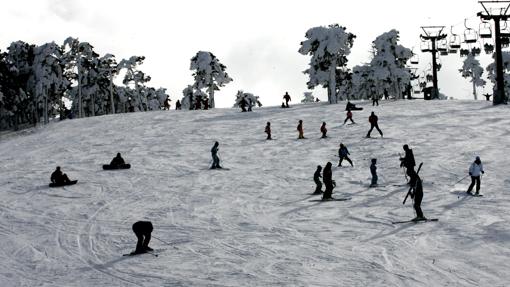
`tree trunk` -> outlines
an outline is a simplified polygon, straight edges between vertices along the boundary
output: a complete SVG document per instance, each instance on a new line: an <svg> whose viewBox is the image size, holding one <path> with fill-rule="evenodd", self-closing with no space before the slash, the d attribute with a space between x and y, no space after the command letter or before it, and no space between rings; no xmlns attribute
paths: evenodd
<svg viewBox="0 0 510 287"><path fill-rule="evenodd" d="M209 89L208 94L209 92L209 108L215 108L214 93L214 83L212 79L210 85L208 89Z"/></svg>
<svg viewBox="0 0 510 287"><path fill-rule="evenodd" d="M477 100L477 96L476 87L474 79L473 80L473 90L474 100Z"/></svg>
<svg viewBox="0 0 510 287"><path fill-rule="evenodd" d="M78 76L78 117L81 118L82 118L83 114L82 108L83 110L82 103L82 99L81 80L81 58L80 56L77 60Z"/></svg>
<svg viewBox="0 0 510 287"><path fill-rule="evenodd" d="M115 110L113 94L113 75L110 79L110 83L109 88L110 94L111 110L112 114L115 114Z"/></svg>
<svg viewBox="0 0 510 287"><path fill-rule="evenodd" d="M336 89L336 60L334 60L331 62L335 63L330 66L330 77L328 85L329 91L328 96L328 100L330 104L336 104L337 102Z"/></svg>
<svg viewBox="0 0 510 287"><path fill-rule="evenodd" d="M44 110L43 108L44 114L44 124L48 124L49 123L48 116L48 93L47 88L45 88L43 89L44 95Z"/></svg>

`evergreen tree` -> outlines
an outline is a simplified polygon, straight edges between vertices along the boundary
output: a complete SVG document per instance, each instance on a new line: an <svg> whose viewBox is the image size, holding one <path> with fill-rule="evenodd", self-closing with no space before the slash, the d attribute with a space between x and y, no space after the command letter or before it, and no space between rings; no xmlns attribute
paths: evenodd
<svg viewBox="0 0 510 287"><path fill-rule="evenodd" d="M477 96L476 87L482 87L486 85L486 81L481 78L483 74L483 69L480 65L480 63L475 57L472 52L464 60L462 68L459 70L464 78L469 78L472 83L473 87L473 92L474 100L477 100Z"/></svg>
<svg viewBox="0 0 510 287"><path fill-rule="evenodd" d="M193 72L194 80L195 81L193 87L199 90L206 88L209 96L209 106L214 109L215 106L214 91L215 91L232 81L232 80L226 72L226 66L220 63L218 59L211 52L199 51L191 60L190 68Z"/></svg>
<svg viewBox="0 0 510 287"><path fill-rule="evenodd" d="M312 93L313 92L304 92L304 98L300 101L303 103L310 103L315 102L315 98Z"/></svg>

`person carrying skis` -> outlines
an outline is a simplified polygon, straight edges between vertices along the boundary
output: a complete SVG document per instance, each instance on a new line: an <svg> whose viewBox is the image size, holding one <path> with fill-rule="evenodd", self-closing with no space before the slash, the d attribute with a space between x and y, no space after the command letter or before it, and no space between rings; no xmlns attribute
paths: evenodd
<svg viewBox="0 0 510 287"><path fill-rule="evenodd" d="M52 183L60 185L65 184L70 182L70 180L67 175L68 174L62 173L60 166L57 166L56 169L51 175L50 179Z"/></svg>
<svg viewBox="0 0 510 287"><path fill-rule="evenodd" d="M480 176L481 178L481 174L484 174L483 164L482 163L479 156L476 156L476 158L474 162L470 165L469 170L469 174L471 177L471 183L467 191L468 194L473 195L472 190L476 182L476 190L475 195L479 195L479 193L481 181Z"/></svg>
<svg viewBox="0 0 510 287"><path fill-rule="evenodd" d="M289 95L287 91L283 97L284 101L285 99L285 107L288 108L289 108L289 104L288 104L291 99L290 95Z"/></svg>
<svg viewBox="0 0 510 287"><path fill-rule="evenodd" d="M327 133L326 123L324 121L321 126L320 131L322 134L321 138L327 138L326 132Z"/></svg>
<svg viewBox="0 0 510 287"><path fill-rule="evenodd" d="M340 143L338 152L339 156L339 161L338 166L342 166L342 162L344 159L348 161L351 165L353 168L353 164L351 160L348 156L350 154L346 146L342 143Z"/></svg>
<svg viewBox="0 0 510 287"><path fill-rule="evenodd" d="M383 137L383 133L382 132L378 126L378 118L373 111L369 117L369 122L371 125L371 127L367 134L366 138L370 138L370 134L375 127L380 134L382 138Z"/></svg>
<svg viewBox="0 0 510 287"><path fill-rule="evenodd" d="M116 157L114 157L110 163L110 166L114 167L118 167L126 164L125 163L125 162L123 158L122 158L120 153L117 153Z"/></svg>
<svg viewBox="0 0 510 287"><path fill-rule="evenodd" d="M421 207L421 205L423 197L423 188L422 181L418 174L415 171L412 178L411 177L411 182L414 182L414 186L413 184L410 196L414 201L413 208L415 209L416 215L416 217L411 221L418 221L427 220L424 216Z"/></svg>
<svg viewBox="0 0 510 287"><path fill-rule="evenodd" d="M297 127L297 130L299 134L298 135L298 139L305 139L304 134L302 119L301 121L300 119Z"/></svg>
<svg viewBox="0 0 510 287"><path fill-rule="evenodd" d="M220 160L218 156L218 152L219 148L218 149L219 143L216 141L211 150L212 157L213 161L213 163L211 167L211 169L222 168L220 165Z"/></svg>
<svg viewBox="0 0 510 287"><path fill-rule="evenodd" d="M414 175L416 173L414 169L416 164L413 152L406 143L404 146L403 144L403 150L405 151L405 155L403 158L399 158L401 162L400 167L405 167L407 176L410 178L409 184L412 186L415 184L411 181L415 178Z"/></svg>
<svg viewBox="0 0 510 287"><path fill-rule="evenodd" d="M354 122L352 117L353 115L351 110L349 109L351 108L347 109L346 119L345 119L343 124L344 126L349 119L352 123L353 124L355 124L355 122Z"/></svg>
<svg viewBox="0 0 510 287"><path fill-rule="evenodd" d="M149 221L138 221L132 225L132 229L135 234L137 238L137 242L135 251L134 251L129 254L133 255L146 253L154 250L148 246L151 239L151 234L153 230L153 226L151 222Z"/></svg>
<svg viewBox="0 0 510 287"><path fill-rule="evenodd" d="M322 168L319 164L314 174L314 181L316 184L316 188L314 194L320 194L323 192L322 189L322 183L320 179L322 177L321 174Z"/></svg>
<svg viewBox="0 0 510 287"><path fill-rule="evenodd" d="M270 122L267 122L265 129L265 133L267 134L267 138L265 139L270 140L272 139L271 136L271 131Z"/></svg>
<svg viewBox="0 0 510 287"><path fill-rule="evenodd" d="M322 200L325 200L332 199L332 194L334 186L334 184L332 178L332 166L331 162L328 162L325 167L323 171L323 181L325 186L325 190L323 195Z"/></svg>
<svg viewBox="0 0 510 287"><path fill-rule="evenodd" d="M372 177L371 183L370 187L374 187L377 186L378 177L377 174L377 166L376 168L377 159L374 158L372 159L371 160L370 170Z"/></svg>

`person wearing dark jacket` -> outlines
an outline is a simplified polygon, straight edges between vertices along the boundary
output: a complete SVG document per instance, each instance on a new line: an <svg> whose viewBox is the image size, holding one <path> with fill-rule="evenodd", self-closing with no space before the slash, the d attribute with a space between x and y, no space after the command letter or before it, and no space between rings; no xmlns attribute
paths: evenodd
<svg viewBox="0 0 510 287"><path fill-rule="evenodd" d="M351 124L355 124L355 122L354 122L352 117L353 115L351 110L349 109L347 110L346 119L345 119L343 124L345 125L348 120L349 120L353 123Z"/></svg>
<svg viewBox="0 0 510 287"><path fill-rule="evenodd" d="M332 166L331 162L328 162L325 167L323 171L323 181L325 186L325 190L323 195L322 200L325 200L332 199L332 194L334 186L332 178Z"/></svg>
<svg viewBox="0 0 510 287"><path fill-rule="evenodd" d="M346 146L342 143L341 142L339 148L338 152L339 156L339 161L338 166L342 166L342 163L344 159L348 161L352 167L353 165L353 164L351 160L348 156L350 154Z"/></svg>
<svg viewBox="0 0 510 287"><path fill-rule="evenodd" d="M383 137L383 133L382 132L378 126L378 118L373 111L369 117L369 122L371 125L371 127L367 134L366 138L370 138L370 134L375 127L380 134L382 138Z"/></svg>
<svg viewBox="0 0 510 287"><path fill-rule="evenodd" d="M289 104L288 104L291 99L290 95L289 95L287 91L283 97L284 101L285 99L285 107L288 108L289 108ZM283 108L283 103L282 106Z"/></svg>
<svg viewBox="0 0 510 287"><path fill-rule="evenodd" d="M271 135L271 131L270 122L267 122L265 129L265 133L267 134L267 138L265 139L270 140L272 139Z"/></svg>
<svg viewBox="0 0 510 287"><path fill-rule="evenodd" d="M117 153L116 157L113 158L110 164L110 166L114 167L118 167L119 166L125 165L125 162L123 158L122 158L120 153Z"/></svg>
<svg viewBox="0 0 510 287"><path fill-rule="evenodd" d="M151 239L151 234L153 230L153 226L151 222L149 221L138 221L132 225L132 229L135 234L137 238L137 243L135 251L131 252L131 255L140 254L145 253L149 251L153 251L153 249L148 246Z"/></svg>
<svg viewBox="0 0 510 287"><path fill-rule="evenodd" d="M426 219L423 214L421 207L421 205L423 197L423 188L422 181L418 174L414 172L412 180L410 181L414 182L414 185L412 185L412 189L411 198L415 200L414 201L413 207L415 210L416 214L416 218L413 219L413 221L417 221L426 220Z"/></svg>
<svg viewBox="0 0 510 287"><path fill-rule="evenodd" d="M319 164L314 174L314 181L316 184L316 188L314 194L320 194L323 192L322 189L322 183L320 179L322 177L321 174L322 168Z"/></svg>
<svg viewBox="0 0 510 287"><path fill-rule="evenodd" d="M410 179L409 183L412 187L415 184L412 180L416 178L414 175L416 173L414 169L416 164L413 152L406 143L404 146L403 144L403 149L405 152L405 154L404 158L400 158L401 163L399 167L405 167L406 169L406 173Z"/></svg>
<svg viewBox="0 0 510 287"><path fill-rule="evenodd" d="M52 183L57 184L62 184L69 183L70 181L70 180L67 175L68 174L62 173L60 166L57 166L56 169L51 175L50 179Z"/></svg>
<svg viewBox="0 0 510 287"><path fill-rule="evenodd" d="M377 159L374 158L372 159L371 160L370 170L372 177L371 183L370 187L374 187L377 186L378 177L377 174L377 166L376 168Z"/></svg>
<svg viewBox="0 0 510 287"><path fill-rule="evenodd" d="M218 149L219 143L216 141L211 150L212 157L213 161L213 163L211 167L211 169L222 168L220 165L220 160L218 156L218 152L219 148Z"/></svg>
<svg viewBox="0 0 510 287"><path fill-rule="evenodd" d="M322 134L321 138L327 138L327 134L326 136L327 132L326 124L324 121L321 126L320 131Z"/></svg>
<svg viewBox="0 0 510 287"><path fill-rule="evenodd" d="M181 110L181 105L180 100L178 100L176 101L176 105L175 109L177 110Z"/></svg>
<svg viewBox="0 0 510 287"><path fill-rule="evenodd" d="M297 127L298 135L298 139L305 139L304 135L303 124L302 120L299 120L298 126Z"/></svg>

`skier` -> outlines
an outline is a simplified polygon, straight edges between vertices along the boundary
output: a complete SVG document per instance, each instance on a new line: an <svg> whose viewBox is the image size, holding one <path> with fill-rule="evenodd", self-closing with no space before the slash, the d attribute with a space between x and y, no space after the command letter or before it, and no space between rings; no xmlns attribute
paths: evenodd
<svg viewBox="0 0 510 287"><path fill-rule="evenodd" d="M378 177L377 174L377 166L376 168L377 159L374 158L372 159L371 160L370 170L372 177L371 183L370 187L374 187L377 186Z"/></svg>
<svg viewBox="0 0 510 287"><path fill-rule="evenodd" d="M349 120L353 123L351 124L355 124L355 123L352 118L353 115L350 109L351 108L347 109L346 119L345 119L343 124L345 125L348 120Z"/></svg>
<svg viewBox="0 0 510 287"><path fill-rule="evenodd" d="M151 222L149 221L138 221L132 225L132 229L135 234L137 238L137 243L135 251L134 251L129 254L133 255L145 253L149 251L153 251L153 249L148 246L151 238L151 233L153 230L153 226Z"/></svg>
<svg viewBox="0 0 510 287"><path fill-rule="evenodd" d="M326 132L327 133L326 123L324 122L323 122L321 127L320 130L322 134L321 138L327 138Z"/></svg>
<svg viewBox="0 0 510 287"><path fill-rule="evenodd" d="M467 191L468 194L473 195L472 190L476 182L476 190L475 195L479 195L481 180L480 181L481 174L484 174L483 165L481 161L479 156L476 156L476 158L474 162L470 165L469 170L469 174L471 177L471 183Z"/></svg>
<svg viewBox="0 0 510 287"><path fill-rule="evenodd" d="M411 180L414 183L411 194L411 198L414 199L413 209L414 208L416 213L416 217L411 221L418 221L427 220L424 216L421 208L421 204L423 197L423 190L422 181L418 174L415 171Z"/></svg>
<svg viewBox="0 0 510 287"><path fill-rule="evenodd" d="M325 190L323 195L322 200L325 200L332 199L332 193L334 186L332 178L332 172L331 168L332 166L331 162L328 162L325 167L323 171L323 181L325 186Z"/></svg>
<svg viewBox="0 0 510 287"><path fill-rule="evenodd" d="M220 165L220 160L217 154L219 149L219 147L218 149L219 143L216 141L214 145L211 150L212 157L213 161L213 163L211 167L211 169L222 168Z"/></svg>
<svg viewBox="0 0 510 287"><path fill-rule="evenodd" d="M353 168L353 164L351 160L348 156L350 154L346 146L342 143L340 143L338 152L339 156L339 161L338 166L342 166L342 162L344 159L348 161L351 165Z"/></svg>
<svg viewBox="0 0 510 287"><path fill-rule="evenodd" d="M267 134L267 138L265 139L269 140L272 140L271 133L271 131L270 122L267 122L265 129L265 133Z"/></svg>
<svg viewBox="0 0 510 287"><path fill-rule="evenodd" d="M60 185L66 184L70 182L70 180L67 175L68 174L62 173L60 166L57 166L56 169L51 175L50 179L52 183Z"/></svg>
<svg viewBox="0 0 510 287"><path fill-rule="evenodd" d="M289 94L288 93L287 91L283 97L284 101L285 99L285 107L288 108L289 108L289 106L288 102L291 101L291 98Z"/></svg>
<svg viewBox="0 0 510 287"><path fill-rule="evenodd" d="M373 106L377 105L377 106L379 105L378 100L379 100L379 96L377 95L373 95L372 98Z"/></svg>
<svg viewBox="0 0 510 287"><path fill-rule="evenodd" d="M299 120L299 123L297 127L297 131L299 132L298 139L305 139L304 134L302 120Z"/></svg>
<svg viewBox="0 0 510 287"><path fill-rule="evenodd" d="M403 150L405 151L405 155L404 158L400 158L401 163L399 167L405 167L406 169L406 173L409 177L410 179L409 183L412 187L415 183L411 180L415 179L414 174L416 173L414 169L415 165L416 165L413 152L406 143L404 146L403 144Z"/></svg>
<svg viewBox="0 0 510 287"><path fill-rule="evenodd" d="M177 100L176 103L176 108L174 109L178 110L181 110L181 105L180 100Z"/></svg>
<svg viewBox="0 0 510 287"><path fill-rule="evenodd" d="M116 157L114 157L110 163L110 166L115 167L122 166L120 165L125 165L125 162L123 158L122 158L120 153L117 153Z"/></svg>
<svg viewBox="0 0 510 287"><path fill-rule="evenodd" d="M314 181L316 184L316 188L314 194L320 194L323 192L322 189L322 182L320 181L322 168L319 164L314 174Z"/></svg>
<svg viewBox="0 0 510 287"><path fill-rule="evenodd" d="M376 128L379 133L380 133L381 137L383 137L383 133L382 132L378 126L378 118L373 111L369 117L369 121L371 125L371 127L367 134L366 138L370 138L370 135L374 127Z"/></svg>

